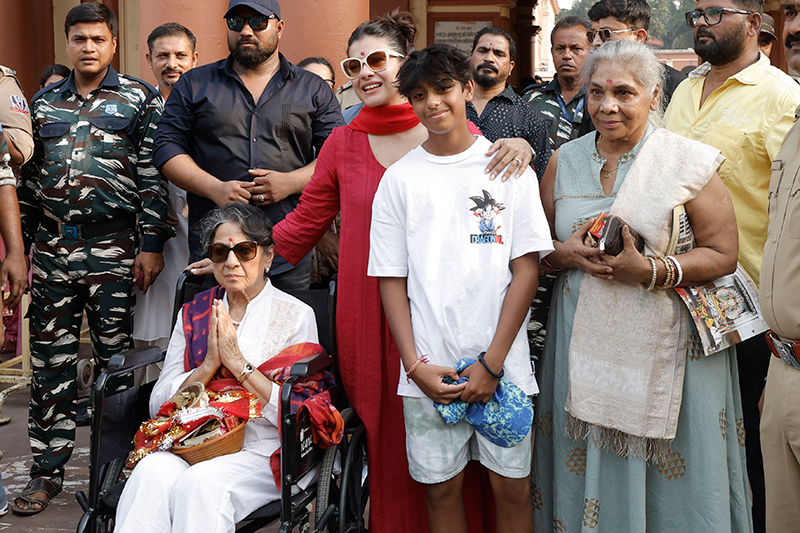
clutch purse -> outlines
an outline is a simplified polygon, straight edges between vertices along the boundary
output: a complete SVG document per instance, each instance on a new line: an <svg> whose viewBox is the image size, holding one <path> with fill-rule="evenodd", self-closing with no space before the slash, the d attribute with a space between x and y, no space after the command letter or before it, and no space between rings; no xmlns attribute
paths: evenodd
<svg viewBox="0 0 800 533"><path fill-rule="evenodd" d="M610 255L617 256L624 248L624 237L622 231L627 224L618 216L601 213L597 218L589 231L589 235L591 235L596 246L602 251ZM632 228L628 225L629 229L637 250L642 253L644 249L644 239Z"/></svg>

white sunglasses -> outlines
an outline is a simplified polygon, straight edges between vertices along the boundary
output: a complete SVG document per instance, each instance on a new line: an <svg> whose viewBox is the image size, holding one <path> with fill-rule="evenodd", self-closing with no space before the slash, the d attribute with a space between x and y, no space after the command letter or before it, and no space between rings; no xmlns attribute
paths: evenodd
<svg viewBox="0 0 800 533"><path fill-rule="evenodd" d="M370 53L364 59L358 58L348 58L341 61L341 67L345 75L350 79L358 78L361 74L364 65L368 66L373 72L379 72L385 70L388 64L388 58L393 57L404 58L404 55L389 49L379 49Z"/></svg>

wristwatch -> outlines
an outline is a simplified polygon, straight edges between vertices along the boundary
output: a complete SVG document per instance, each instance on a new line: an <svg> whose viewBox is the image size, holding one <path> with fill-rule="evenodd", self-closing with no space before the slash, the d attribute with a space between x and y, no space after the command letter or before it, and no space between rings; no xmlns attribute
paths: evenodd
<svg viewBox="0 0 800 533"><path fill-rule="evenodd" d="M245 363L241 373L238 378L238 383L241 384L254 372L255 368L249 363Z"/></svg>

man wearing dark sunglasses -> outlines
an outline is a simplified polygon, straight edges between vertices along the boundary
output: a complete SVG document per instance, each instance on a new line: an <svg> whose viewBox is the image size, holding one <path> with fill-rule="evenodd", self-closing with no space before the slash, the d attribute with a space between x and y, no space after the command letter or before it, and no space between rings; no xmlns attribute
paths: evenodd
<svg viewBox="0 0 800 533"><path fill-rule="evenodd" d="M175 85L160 122L155 144L154 161L169 179L188 192L190 260L197 261L205 255L199 236L190 229L213 207L235 201L251 203L261 208L275 225L297 206L300 194L313 173L316 154L333 128L343 124L339 106L332 91L321 78L289 63L278 49L284 26L278 0L230 0L226 18L230 54L226 59L187 71ZM294 267L277 255L270 270L273 285L284 290L309 287L310 255Z"/></svg>
<svg viewBox="0 0 800 533"><path fill-rule="evenodd" d="M768 207L771 203L770 181L773 165L784 137L791 126L800 100L800 86L784 73L771 65L769 59L759 52L758 41L762 20L763 0L698 0L694 10L686 14L687 25L693 28L696 53L705 61L676 90L665 115L665 128L720 149L726 159L718 171L730 194L735 211L739 233L739 263L758 286L764 246L768 232ZM760 442L758 405L770 360L770 351L762 334L736 345L748 476L753 498L752 512L755 532L765 531L764 474Z"/></svg>
<svg viewBox="0 0 800 533"><path fill-rule="evenodd" d="M600 0L591 7L588 13L588 17L591 22L591 29L587 33L587 37L593 48L600 46L605 42L626 39L643 43L647 42L649 24L652 11L646 0ZM666 109L674 91L686 75L668 65L664 65L666 80L663 89L662 109Z"/></svg>

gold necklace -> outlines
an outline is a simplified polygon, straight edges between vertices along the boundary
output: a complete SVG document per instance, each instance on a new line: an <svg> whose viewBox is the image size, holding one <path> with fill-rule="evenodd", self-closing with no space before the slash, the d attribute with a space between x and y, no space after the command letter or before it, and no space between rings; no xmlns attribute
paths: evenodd
<svg viewBox="0 0 800 533"><path fill-rule="evenodd" d="M611 174L619 168L619 165L611 169L606 170L605 168L601 168L601 175L602 173L606 174L602 177L606 179L611 178Z"/></svg>
<svg viewBox="0 0 800 533"><path fill-rule="evenodd" d="M610 178L612 173L616 171L619 167L619 165L613 168L606 170L604 165L608 162L607 158L606 161L601 168L601 176L602 178L606 179ZM599 149L599 143L602 138L602 134L599 134L596 140L596 151L598 155L602 156ZM604 177L602 174L605 174Z"/></svg>

